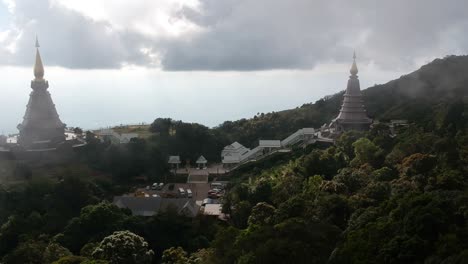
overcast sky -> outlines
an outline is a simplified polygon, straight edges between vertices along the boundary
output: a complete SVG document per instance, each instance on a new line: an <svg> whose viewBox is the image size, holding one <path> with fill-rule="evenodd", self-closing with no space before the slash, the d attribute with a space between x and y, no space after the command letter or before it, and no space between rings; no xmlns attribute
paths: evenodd
<svg viewBox="0 0 468 264"><path fill-rule="evenodd" d="M52 95L62 120L71 126L91 127L111 125L120 123L150 121L157 117L164 116L199 122L212 126L226 120L248 117L256 113L292 108L344 89L353 51L357 51L362 88L391 80L416 69L435 58L451 54L466 54L468 47L467 31L468 27L468 1L404 0L381 1L311 0L55 0L3 0L0 4L0 66L3 82L0 86L0 129L12 133L22 118L28 97L34 54L34 37L38 35Z"/></svg>

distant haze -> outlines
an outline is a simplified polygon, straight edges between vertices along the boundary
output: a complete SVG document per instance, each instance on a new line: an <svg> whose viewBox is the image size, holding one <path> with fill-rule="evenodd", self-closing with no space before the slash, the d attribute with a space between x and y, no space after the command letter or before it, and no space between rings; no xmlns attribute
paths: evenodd
<svg viewBox="0 0 468 264"><path fill-rule="evenodd" d="M466 54L468 50L468 15L468 2L461 0L446 1L430 0L359 1L267 0L143 0L139 1L115 0L0 0L0 68L2 79L0 86L0 129L5 133L15 133L17 125L22 119L30 90L29 85L32 75L35 35L39 36L42 56L53 99L62 120L70 126L93 128L129 123L150 122L158 117L167 117L214 126L224 121L250 117L257 113L275 111L296 107L345 89L353 51L357 51L362 88L388 81L413 70L437 57L453 54Z"/></svg>
<svg viewBox="0 0 468 264"><path fill-rule="evenodd" d="M257 113L283 110L300 106L305 103L313 102L328 94L332 94L345 89L348 76L348 65L333 65L314 71L269 71L244 73L228 72L213 73L207 72L180 72L172 73L150 70L135 69L115 70L68 70L61 68L46 68L46 77L50 85L49 90L62 120L69 126L77 126L88 129L123 124L145 122L149 123L158 117L169 117L190 122L198 122L208 126L215 126L226 120L235 120L246 117L251 117ZM0 129L5 133L15 133L17 124L22 120L31 89L29 87L33 70L24 68L0 68L7 77L2 84L2 96L0 96ZM364 66L362 81L362 87L384 82L400 75L398 74L378 71Z"/></svg>

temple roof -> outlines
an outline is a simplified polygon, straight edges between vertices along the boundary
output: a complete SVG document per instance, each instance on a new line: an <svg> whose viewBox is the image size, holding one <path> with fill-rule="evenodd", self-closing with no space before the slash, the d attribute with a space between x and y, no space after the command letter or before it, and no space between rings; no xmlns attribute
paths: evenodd
<svg viewBox="0 0 468 264"><path fill-rule="evenodd" d="M41 57L39 51L39 44L36 37L36 55L34 67L34 73L35 79L31 83L32 92L31 92L22 123L17 126L20 131L20 135L18 141L19 144L29 148L36 145L46 144L51 146L65 141L65 124L62 123L60 119L50 94L47 90L49 86L48 82L44 80L44 69Z"/></svg>
<svg viewBox="0 0 468 264"><path fill-rule="evenodd" d="M196 163L199 164L203 164L207 163L207 159L202 155L197 159Z"/></svg>
<svg viewBox="0 0 468 264"><path fill-rule="evenodd" d="M356 63L356 55L354 52L353 57L353 62L350 71L351 75L348 80L347 87L339 115L332 121L347 124L367 124L371 123L371 119L367 115L364 105L360 88L359 80L357 75L358 69Z"/></svg>
<svg viewBox="0 0 468 264"><path fill-rule="evenodd" d="M168 163L173 164L179 164L181 163L180 156L170 156L168 162Z"/></svg>

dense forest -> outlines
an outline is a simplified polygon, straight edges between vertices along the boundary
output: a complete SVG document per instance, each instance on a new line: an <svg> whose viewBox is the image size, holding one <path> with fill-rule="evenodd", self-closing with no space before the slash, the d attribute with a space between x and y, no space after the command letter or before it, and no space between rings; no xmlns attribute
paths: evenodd
<svg viewBox="0 0 468 264"><path fill-rule="evenodd" d="M223 211L232 217L226 222L200 216L193 219L180 216L171 211L152 217L136 216L109 203L113 195L125 192L134 181L134 177L144 175L156 181L168 174L166 159L168 155L177 154L192 160L203 153L209 160L217 160L222 147L236 140L251 148L259 138L280 139L302 127L319 127L330 120L339 110L342 94L333 95L295 109L258 115L251 119L224 123L214 128L161 118L155 120L150 129L152 134L149 138L133 140L130 144L120 146L99 142L88 132L86 145L77 163L43 168L32 168L24 164L14 164L15 182L0 185L0 263L274 263L465 263L468 258L468 107L468 56L451 56L438 59L416 71L391 82L363 90L368 111L375 120L408 119L411 126L400 129L395 137L383 123L364 133L348 132L342 135L333 146L313 146L253 163L233 173L223 204Z"/></svg>

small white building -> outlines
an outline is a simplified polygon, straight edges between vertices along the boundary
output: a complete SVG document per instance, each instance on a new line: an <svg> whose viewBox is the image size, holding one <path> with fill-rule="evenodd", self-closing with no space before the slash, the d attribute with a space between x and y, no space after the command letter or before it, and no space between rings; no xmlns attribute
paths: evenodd
<svg viewBox="0 0 468 264"><path fill-rule="evenodd" d="M180 156L169 156L168 164L169 163L171 165L172 169L179 169L179 165L181 164Z"/></svg>
<svg viewBox="0 0 468 264"><path fill-rule="evenodd" d="M250 149L237 142L232 143L232 144L225 147L224 148L221 153L222 162L225 167L230 167L240 163L241 159L241 157L250 151Z"/></svg>
<svg viewBox="0 0 468 264"><path fill-rule="evenodd" d="M204 215L213 216L220 216L222 213L222 204L205 204L203 212Z"/></svg>
<svg viewBox="0 0 468 264"><path fill-rule="evenodd" d="M247 148L241 144L237 142L235 142L230 145L226 146L221 153L221 156L222 158L226 156L240 156L248 152L250 149Z"/></svg>
<svg viewBox="0 0 468 264"><path fill-rule="evenodd" d="M266 154L271 152L275 150L276 149L280 149L281 147L281 141L279 140L259 140L259 147L262 148L263 152L263 154Z"/></svg>
<svg viewBox="0 0 468 264"><path fill-rule="evenodd" d="M17 144L18 140L18 136L20 135L17 134L15 135L10 135L7 139L7 144Z"/></svg>
<svg viewBox="0 0 468 264"><path fill-rule="evenodd" d="M202 155L197 159L196 163L199 169L206 169L207 161L207 159Z"/></svg>

